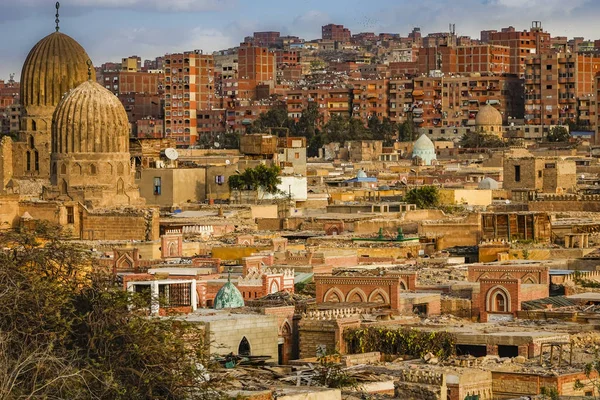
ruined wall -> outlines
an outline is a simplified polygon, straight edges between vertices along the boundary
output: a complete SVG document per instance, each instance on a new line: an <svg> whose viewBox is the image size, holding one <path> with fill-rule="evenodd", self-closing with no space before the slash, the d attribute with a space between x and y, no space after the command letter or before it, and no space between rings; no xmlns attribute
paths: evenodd
<svg viewBox="0 0 600 400"><path fill-rule="evenodd" d="M82 239L87 240L159 240L159 234L158 223L159 217L158 212L153 209L139 209L130 211L116 212L108 212L104 213L98 212L84 212L82 223Z"/></svg>

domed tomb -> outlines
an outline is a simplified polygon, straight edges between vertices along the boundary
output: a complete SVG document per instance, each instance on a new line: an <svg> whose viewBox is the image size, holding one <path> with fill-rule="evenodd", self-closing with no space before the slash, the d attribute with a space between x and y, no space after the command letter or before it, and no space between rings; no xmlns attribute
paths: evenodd
<svg viewBox="0 0 600 400"><path fill-rule="evenodd" d="M34 178L43 180L47 183L50 176L51 128L52 116L56 106L67 92L88 79L88 69L86 63L90 58L82 46L75 40L66 34L59 32L58 3L56 3L56 31L48 35L35 44L28 54L21 70L20 89L20 127L18 139L14 145L13 156L13 178L17 180ZM40 194L23 192L33 185L25 184L21 189L21 194ZM95 70L91 68L91 78L95 80Z"/></svg>
<svg viewBox="0 0 600 400"><path fill-rule="evenodd" d="M496 190L499 189L499 183L495 180L491 178L487 177L480 181L478 185L478 189Z"/></svg>
<svg viewBox="0 0 600 400"><path fill-rule="evenodd" d="M417 157L421 160L424 165L431 165L432 161L437 159L434 145L430 138L426 134L422 134L415 142L413 146L412 157L413 159Z"/></svg>
<svg viewBox="0 0 600 400"><path fill-rule="evenodd" d="M109 207L121 205L140 204L139 191L135 185L130 164L129 143L129 125L127 115L123 106L116 96L96 82L90 79L68 93L57 106L52 119L52 137L51 182L54 188L45 197L49 198L61 196L79 201L88 206L95 207Z"/></svg>
<svg viewBox="0 0 600 400"><path fill-rule="evenodd" d="M475 124L478 129L486 133L493 133L501 135L502 131L502 114L495 108L491 105L487 104L480 108L476 116L475 120Z"/></svg>
<svg viewBox="0 0 600 400"><path fill-rule="evenodd" d="M243 297L241 293L237 287L231 282L230 278L230 274L228 274L228 280L226 284L222 287L220 289L216 295L214 301L214 309L218 309L237 308L242 307L245 305Z"/></svg>

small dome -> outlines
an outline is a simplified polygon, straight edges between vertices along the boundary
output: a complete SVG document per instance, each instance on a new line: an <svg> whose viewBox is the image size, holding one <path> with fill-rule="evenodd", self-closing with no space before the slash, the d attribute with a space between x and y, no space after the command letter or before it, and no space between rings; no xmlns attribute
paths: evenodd
<svg viewBox="0 0 600 400"><path fill-rule="evenodd" d="M357 172L357 173L356 177L359 178L367 178L367 175L365 171L361 169Z"/></svg>
<svg viewBox="0 0 600 400"><path fill-rule="evenodd" d="M59 32L55 32L42 39L32 48L23 64L20 85L20 102L23 107L34 106L56 106L65 93L88 80L88 68L87 63L89 57L81 45L69 36ZM95 80L95 72L92 67L92 79Z"/></svg>
<svg viewBox="0 0 600 400"><path fill-rule="evenodd" d="M497 109L490 105L486 104L480 108L476 116L475 121L475 126L502 126L502 115Z"/></svg>
<svg viewBox="0 0 600 400"><path fill-rule="evenodd" d="M491 178L487 177L486 177L479 183L478 188L481 189L488 189L495 190L499 189L499 185L497 181Z"/></svg>
<svg viewBox="0 0 600 400"><path fill-rule="evenodd" d="M242 307L245 305L243 297L241 293L235 285L228 279L228 282L220 289L215 297L214 302L214 309L218 309L237 308Z"/></svg>
<svg viewBox="0 0 600 400"><path fill-rule="evenodd" d="M413 146L413 153L416 149L418 151L435 150L435 146L431 140L427 135L423 134L415 141L415 142Z"/></svg>
<svg viewBox="0 0 600 400"><path fill-rule="evenodd" d="M436 160L437 158L434 144L431 140L426 134L422 134L415 142L413 146L412 157L413 158L419 157L425 165L432 165L432 161Z"/></svg>
<svg viewBox="0 0 600 400"><path fill-rule="evenodd" d="M52 152L60 154L77 153L125 153L129 151L129 137L130 127L125 109L117 97L108 90L94 81L89 79L68 93L57 106L52 119Z"/></svg>

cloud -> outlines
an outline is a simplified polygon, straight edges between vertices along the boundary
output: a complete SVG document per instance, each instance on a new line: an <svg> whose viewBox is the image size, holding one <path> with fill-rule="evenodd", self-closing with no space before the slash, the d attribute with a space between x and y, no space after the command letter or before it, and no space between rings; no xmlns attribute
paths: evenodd
<svg viewBox="0 0 600 400"><path fill-rule="evenodd" d="M78 8L87 9L129 9L153 11L168 12L180 12L195 11L199 12L214 11L227 11L238 5L238 0L64 0L60 2L61 12L66 9ZM50 4L55 5L47 0L20 0L19 3L13 6L16 9L49 9Z"/></svg>

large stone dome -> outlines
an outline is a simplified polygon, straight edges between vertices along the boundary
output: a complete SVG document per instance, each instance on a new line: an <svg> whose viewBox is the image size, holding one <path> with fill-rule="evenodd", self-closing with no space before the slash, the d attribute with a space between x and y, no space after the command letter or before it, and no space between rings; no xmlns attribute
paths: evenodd
<svg viewBox="0 0 600 400"><path fill-rule="evenodd" d="M87 80L68 93L57 106L52 119L52 152L60 154L83 153L127 153L129 149L129 139L130 127L125 109L117 97L111 92L94 81Z"/></svg>
<svg viewBox="0 0 600 400"><path fill-rule="evenodd" d="M475 121L475 126L502 126L502 115L497 109L490 105L486 104L480 108L476 116Z"/></svg>
<svg viewBox="0 0 600 400"><path fill-rule="evenodd" d="M36 106L49 106L53 107L57 105L65 93L88 80L88 68L86 64L89 58L82 46L69 36L59 32L55 32L40 40L30 51L22 68L20 87L20 102L23 107ZM95 79L95 72L92 67L92 79Z"/></svg>

